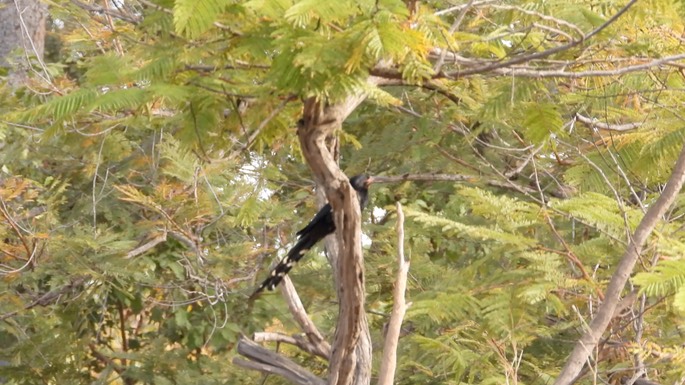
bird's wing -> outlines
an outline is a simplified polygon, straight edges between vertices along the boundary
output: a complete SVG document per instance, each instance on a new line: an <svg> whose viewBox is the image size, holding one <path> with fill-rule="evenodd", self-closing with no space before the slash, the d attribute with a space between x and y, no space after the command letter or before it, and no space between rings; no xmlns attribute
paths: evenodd
<svg viewBox="0 0 685 385"><path fill-rule="evenodd" d="M332 207L328 203L322 207L307 225L296 233L297 237L301 237L305 234L312 231L316 227L326 220L328 220L328 217L332 215Z"/></svg>

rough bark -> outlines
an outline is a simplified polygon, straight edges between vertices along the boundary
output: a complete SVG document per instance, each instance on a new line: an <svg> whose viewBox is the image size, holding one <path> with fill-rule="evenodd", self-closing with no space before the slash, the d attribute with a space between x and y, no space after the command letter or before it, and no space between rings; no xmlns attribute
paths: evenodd
<svg viewBox="0 0 685 385"><path fill-rule="evenodd" d="M0 66L11 67L10 74L10 83L17 86L25 76L30 65L29 58L33 57L42 63L46 30L47 8L46 4L38 0L0 0Z"/></svg>
<svg viewBox="0 0 685 385"><path fill-rule="evenodd" d="M295 384L304 385L322 385L326 383L323 380L315 376L297 364L277 353L265 348L246 338L242 337L238 343L237 349L238 353L250 359L249 361L237 357L233 359L233 364L246 368L260 371L269 374L276 374L288 379Z"/></svg>
<svg viewBox="0 0 685 385"><path fill-rule="evenodd" d="M646 213L633 234L629 244L617 267L607 288L603 301L585 333L576 344L563 369L553 385L569 385L573 383L587 361L589 356L595 349L601 337L611 320L618 304L620 295L642 251L643 246L656 225L675 200L685 181L685 146L683 146L671 176L662 194Z"/></svg>
<svg viewBox="0 0 685 385"><path fill-rule="evenodd" d="M343 121L356 106L363 100L363 96L355 96L333 105L323 105L312 98L305 102L304 115L298 131L301 147L305 158L318 182L324 189L325 194L335 213L336 231L335 235L338 246L338 254L336 260L337 290L339 302L339 314L330 362L328 383L337 385L366 384L370 383L371 367L371 348L369 331L364 306L365 297L363 260L361 246L361 214L356 194L350 185L348 179L339 168L333 155L326 145L327 139L332 138L335 131L341 127Z"/></svg>

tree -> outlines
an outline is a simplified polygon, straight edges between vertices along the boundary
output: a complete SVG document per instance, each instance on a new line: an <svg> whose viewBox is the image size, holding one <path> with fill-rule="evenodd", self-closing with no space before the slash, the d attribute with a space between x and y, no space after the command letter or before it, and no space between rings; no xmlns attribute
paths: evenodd
<svg viewBox="0 0 685 385"><path fill-rule="evenodd" d="M16 84L20 82L24 72L33 64L32 60L42 64L46 31L47 8L45 4L34 0L2 0L0 4L0 26L0 66L14 68L10 77L11 83ZM15 52L20 52L21 56L14 57Z"/></svg>
<svg viewBox="0 0 685 385"><path fill-rule="evenodd" d="M16 383L255 383L259 370L296 383L368 384L377 376L387 383L397 353L396 383L505 383L634 382L643 377L667 383L683 378L681 339L676 325L683 309L681 211L682 88L681 3L661 0L616 2L469 1L465 3L378 1L192 1L82 2L55 2L49 9L62 45L49 82L34 81L11 95L4 90L2 113L2 271L7 300L0 304L2 350L0 374ZM283 298L269 294L250 304L246 299L267 266L317 208L308 175L313 175L321 205L325 197L335 209L338 232L326 240L324 259L312 252L282 288ZM391 183L374 188L371 214L361 215L343 171L384 174ZM395 274L402 245L411 262L405 319L390 316L393 303L402 311L402 274ZM398 201L404 208L406 241L397 245ZM229 361L258 371L237 370ZM363 234L373 241L362 247Z"/></svg>

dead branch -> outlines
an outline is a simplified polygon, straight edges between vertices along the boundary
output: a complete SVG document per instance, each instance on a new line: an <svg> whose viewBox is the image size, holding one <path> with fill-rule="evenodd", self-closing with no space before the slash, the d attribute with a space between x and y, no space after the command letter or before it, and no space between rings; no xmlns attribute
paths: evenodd
<svg viewBox="0 0 685 385"><path fill-rule="evenodd" d="M244 337L241 337L238 343L237 348L238 353L250 360L246 360L236 357L232 360L232 364L246 368L260 371L264 373L278 375L296 384L305 385L324 385L325 381L311 373L294 362L273 351L267 349Z"/></svg>
<svg viewBox="0 0 685 385"><path fill-rule="evenodd" d="M165 232L155 237L149 241L134 249L128 252L124 258L126 259L130 259L137 256L145 253L153 248L159 244L167 240L167 233Z"/></svg>
<svg viewBox="0 0 685 385"><path fill-rule="evenodd" d="M290 279L286 274L281 284L281 292L285 300L292 315L306 336L308 341L312 348L309 352L327 359L330 357L331 348L329 343L325 340L323 336L309 317Z"/></svg>
<svg viewBox="0 0 685 385"><path fill-rule="evenodd" d="M289 335L271 332L258 332L253 335L253 341L258 342L272 342L285 343L296 346L310 354L318 356L327 360L328 356L321 353L316 346L311 343L302 335Z"/></svg>
<svg viewBox="0 0 685 385"><path fill-rule="evenodd" d="M454 22L448 31L448 34L452 34L458 29L470 7L474 2L474 0L469 0L468 4L461 10ZM445 59L445 57L448 51L447 50L443 50L437 62L434 67L434 73L440 73L443 64Z"/></svg>
<svg viewBox="0 0 685 385"><path fill-rule="evenodd" d="M592 128L614 131L627 131L636 129L642 126L642 122L619 124L612 124L604 123L594 118L587 117L580 114L576 113L575 117L581 122L587 125Z"/></svg>
<svg viewBox="0 0 685 385"><path fill-rule="evenodd" d="M629 73L643 71L652 68L657 67L677 61L685 59L685 54L679 54L649 61L645 63L622 67L610 70L594 70L573 72L561 70L536 70L513 68L508 68L495 71L495 73L508 76L520 77L543 78L569 78L574 79L592 77L609 77L623 75Z"/></svg>
<svg viewBox="0 0 685 385"><path fill-rule="evenodd" d="M62 296L69 294L77 290L81 290L81 286L85 284L87 280L92 278L89 276L78 276L71 279L71 281L65 285L43 294L30 303L24 306L23 309L14 311L0 315L0 321L13 317L21 312L21 310L29 310L38 306L47 306L57 302Z"/></svg>
<svg viewBox="0 0 685 385"><path fill-rule="evenodd" d="M665 187L663 192L646 213L632 236L629 244L616 269L606 290L605 299L599 307L595 317L591 322L588 329L576 344L563 369L553 385L569 385L573 383L575 378L582 369L589 356L596 347L602 335L606 329L618 305L621 292L630 276L645 243L659 220L669 208L677 196L685 181L685 145L684 145L668 182Z"/></svg>
<svg viewBox="0 0 685 385"><path fill-rule="evenodd" d="M397 361L397 347L404 315L408 306L405 300L405 295L407 283L407 278L410 262L405 260L404 251L404 216L401 204L397 201L397 222L398 244L398 270L393 293L393 305L384 345L383 356L380 368L378 385L393 385Z"/></svg>
<svg viewBox="0 0 685 385"><path fill-rule="evenodd" d="M495 63L479 68L463 71L457 71L445 74L449 78L461 77L469 75L487 73L493 70L510 67L516 64L528 62L537 59L544 58L580 45L611 25L633 5L638 0L632 0L622 8L614 15L601 25L580 38L563 45L548 49L544 51L534 53L513 58L507 61Z"/></svg>

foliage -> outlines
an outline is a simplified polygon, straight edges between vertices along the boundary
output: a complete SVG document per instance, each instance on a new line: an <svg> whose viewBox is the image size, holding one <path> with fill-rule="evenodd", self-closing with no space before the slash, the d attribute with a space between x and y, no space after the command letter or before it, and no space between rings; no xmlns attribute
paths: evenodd
<svg viewBox="0 0 685 385"><path fill-rule="evenodd" d="M342 168L349 174L428 175L434 179L375 186L363 230L372 242L366 246L367 301L377 363L391 303L395 261L394 201L402 202L408 213L406 250L411 260L406 331L399 348L398 384L518 383L545 384L553 380L594 309L643 213L657 198L683 145L683 79L676 63L622 72L615 71L681 53L682 1L652 0L632 8L582 45L570 43L603 24L624 6L623 2L576 0L479 2L463 12L450 1L180 0L128 1L107 12L89 12L82 2L59 0L51 3L52 31L63 43L47 78L37 66L20 89L3 82L0 91L0 222L0 271L3 287L0 316L0 374L12 384L241 384L262 381L259 375L230 366L238 336L260 330L299 333L279 295L266 295L252 304L246 299L275 256L281 255L316 208L316 201L295 131L303 98L315 97L332 104L356 93L368 96L339 132ZM619 383L633 376L638 355L651 378L669 384L684 377L680 318L685 311L684 200L679 200L650 239L632 283L639 286L639 298L619 316L592 369L604 382ZM310 314L323 333L332 340L337 309L326 258L312 251L291 275ZM322 377L326 365L290 347L283 352ZM568 48L503 67L509 59L538 54L567 44ZM459 53L436 66L444 49ZM459 182L441 180L435 174L460 176ZM368 83L371 74L384 80ZM610 129L634 123L630 129Z"/></svg>

